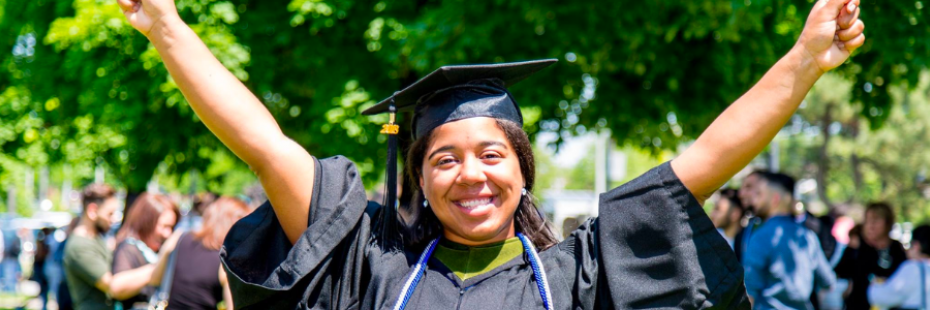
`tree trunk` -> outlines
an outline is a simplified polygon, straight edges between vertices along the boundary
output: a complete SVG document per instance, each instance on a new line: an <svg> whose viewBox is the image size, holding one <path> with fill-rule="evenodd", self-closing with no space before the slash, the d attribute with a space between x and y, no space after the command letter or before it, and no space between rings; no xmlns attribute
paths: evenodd
<svg viewBox="0 0 930 310"><path fill-rule="evenodd" d="M816 175L817 187L817 194L821 201L826 205L828 210L832 210L834 206L827 195L827 175L829 171L829 161L828 146L831 139L830 126L833 121L832 118L832 114L834 107L834 103L828 103L821 119L821 133L823 137L823 142L819 149L819 159L817 163L817 171Z"/></svg>

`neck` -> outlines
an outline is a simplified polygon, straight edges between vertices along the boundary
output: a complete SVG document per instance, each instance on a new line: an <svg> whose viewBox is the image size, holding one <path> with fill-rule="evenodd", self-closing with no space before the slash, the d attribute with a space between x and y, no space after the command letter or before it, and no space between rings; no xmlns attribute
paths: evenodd
<svg viewBox="0 0 930 310"><path fill-rule="evenodd" d="M788 206L782 206L774 208L774 210L763 220L767 220L774 217L779 216L790 216L794 214L791 212L790 205Z"/></svg>
<svg viewBox="0 0 930 310"><path fill-rule="evenodd" d="M512 223L503 229L496 235L490 238L474 239L461 236L447 229L444 229L443 234L444 238L455 243L468 246L480 246L505 241L516 236L515 225Z"/></svg>
<svg viewBox="0 0 930 310"><path fill-rule="evenodd" d="M737 234L739 230L740 225L736 224L732 225L730 225L726 228L724 229L724 233L727 237L734 238Z"/></svg>
<svg viewBox="0 0 930 310"><path fill-rule="evenodd" d="M73 234L88 238L96 238L98 234L95 226L91 220L83 216L79 221L78 225L74 228Z"/></svg>
<svg viewBox="0 0 930 310"><path fill-rule="evenodd" d="M887 238L881 238L872 241L866 240L869 244L871 246L876 249L884 249L890 246L890 238L885 237Z"/></svg>

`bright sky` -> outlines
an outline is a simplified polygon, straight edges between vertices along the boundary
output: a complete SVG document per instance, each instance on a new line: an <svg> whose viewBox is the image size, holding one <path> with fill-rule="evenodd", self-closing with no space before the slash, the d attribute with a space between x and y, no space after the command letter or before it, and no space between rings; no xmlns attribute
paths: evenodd
<svg viewBox="0 0 930 310"><path fill-rule="evenodd" d="M596 137L594 134L590 133L583 136L574 137L570 137L565 140L560 148L558 153L554 154L551 148L546 147L542 149L551 155L555 164L560 167L572 167L587 155L587 153L591 150L591 146L594 142ZM543 132L537 135L536 145L543 146L558 139L557 133L547 132Z"/></svg>

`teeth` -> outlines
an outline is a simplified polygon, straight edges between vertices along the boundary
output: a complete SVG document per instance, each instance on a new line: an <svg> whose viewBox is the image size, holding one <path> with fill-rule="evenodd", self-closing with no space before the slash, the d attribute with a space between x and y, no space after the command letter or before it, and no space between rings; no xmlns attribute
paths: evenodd
<svg viewBox="0 0 930 310"><path fill-rule="evenodd" d="M491 202L491 198L482 198L480 199L464 200L459 202L460 206L467 209L471 209L476 207L485 205L490 203Z"/></svg>

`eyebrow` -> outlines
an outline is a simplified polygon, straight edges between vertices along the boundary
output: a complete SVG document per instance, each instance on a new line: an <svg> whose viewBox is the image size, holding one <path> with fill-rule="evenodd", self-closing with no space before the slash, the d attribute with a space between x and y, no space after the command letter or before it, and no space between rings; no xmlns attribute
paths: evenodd
<svg viewBox="0 0 930 310"><path fill-rule="evenodd" d="M486 148L492 146L498 146L506 148L508 147L505 143L498 141L484 141L478 144L482 148ZM431 153L426 159L429 160L438 153L455 149L455 147L451 145L447 145L437 149Z"/></svg>

